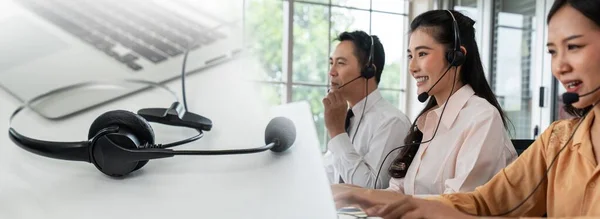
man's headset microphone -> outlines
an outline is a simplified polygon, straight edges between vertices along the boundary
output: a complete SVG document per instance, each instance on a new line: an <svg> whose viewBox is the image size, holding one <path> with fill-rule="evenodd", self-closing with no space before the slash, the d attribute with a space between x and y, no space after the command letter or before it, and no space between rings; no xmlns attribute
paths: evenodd
<svg viewBox="0 0 600 219"><path fill-rule="evenodd" d="M136 80L125 80L128 82L146 85L168 91L175 96L176 101L168 108L151 108L141 109L136 113L123 110L117 110L106 112L95 119L89 129L87 140L76 142L58 142L41 140L28 137L16 131L12 126L12 122L16 115L36 101L55 94L99 83L90 82L82 83L53 90L31 99L16 109L10 117L9 136L12 141L25 150L41 156L57 159L93 163L98 170L111 177L123 177L145 166L149 160L171 157L178 155L227 155L256 153L268 150L275 152L283 152L292 146L296 137L296 130L292 121L284 117L275 117L268 124L265 130L265 145L253 148L221 150L173 150L168 148L181 145L195 141L202 137L204 131L210 131L212 127L212 120L188 111L185 93L185 67L189 50L184 55L181 73L183 100L183 106L178 102L175 93L164 85L148 81ZM198 131L198 135L179 141L167 144L155 144L155 134L149 122L159 123L172 126L192 128Z"/></svg>

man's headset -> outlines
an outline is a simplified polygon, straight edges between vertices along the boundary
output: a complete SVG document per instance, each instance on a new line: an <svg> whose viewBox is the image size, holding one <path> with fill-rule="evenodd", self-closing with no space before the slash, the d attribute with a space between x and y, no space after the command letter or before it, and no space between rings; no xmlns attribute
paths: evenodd
<svg viewBox="0 0 600 219"><path fill-rule="evenodd" d="M376 68L373 62L374 52L374 40L372 35L369 35L370 39L370 43L369 55L368 60L365 67L361 72L361 76L365 78L366 79L370 79L374 77L376 72Z"/></svg>
<svg viewBox="0 0 600 219"><path fill-rule="evenodd" d="M364 68L361 69L361 76L360 76L341 86L340 88L344 86L357 79L362 77L368 80L374 77L375 76L376 68L373 62L374 52L374 40L372 35L369 35L370 39L369 57ZM365 95L366 93L365 100L363 107L362 114L358 124L351 141L353 143L363 118L366 106L368 99L368 94L366 94L368 92L368 83L365 83Z"/></svg>
<svg viewBox="0 0 600 219"><path fill-rule="evenodd" d="M374 77L376 72L376 68L373 62L374 52L374 40L372 36L373 35L369 35L370 39L370 44L368 60L363 68L361 68L360 76L357 77L342 85L337 88L340 89L356 80L361 78L370 79ZM359 44L355 46L358 48Z"/></svg>
<svg viewBox="0 0 600 219"><path fill-rule="evenodd" d="M426 92L419 94L418 99L421 103L425 102L429 97L429 93L441 80L452 67L457 67L463 65L466 59L464 54L461 50L460 46L462 45L461 42L459 28L458 24L452 12L448 10L446 10L450 15L452 19L453 26L454 40L454 44L453 48L446 53L446 60L450 63L449 66L442 76L438 79L434 85L430 87L430 89Z"/></svg>
<svg viewBox="0 0 600 219"><path fill-rule="evenodd" d="M122 177L143 167L151 159L156 159L170 157L177 155L218 155L255 153L270 150L276 152L282 152L288 149L294 143L296 135L295 127L292 121L283 117L278 117L271 120L267 126L265 133L265 146L243 149L195 151L175 151L167 148L185 144L200 139L203 135L203 131L211 131L212 123L210 119L187 111L187 106L182 106L177 101L168 108L153 108L141 109L137 113L121 110L109 111L96 118L90 126L88 134L88 140L77 142L54 142L35 139L22 135L9 124L9 137L15 144L28 151L43 156L58 159L93 163L99 171L107 175L115 177ZM199 134L187 139L167 144L155 144L154 133L149 121L172 126L191 128L197 130ZM97 83L83 83L57 89L46 93L26 102L12 113L10 121L22 110L29 107L31 103L54 94ZM128 82L143 84L169 91L177 99L175 93L165 86L154 82L135 80L129 80ZM182 70L182 85L185 80L185 61L189 52L185 52ZM182 86L183 94L186 89Z"/></svg>

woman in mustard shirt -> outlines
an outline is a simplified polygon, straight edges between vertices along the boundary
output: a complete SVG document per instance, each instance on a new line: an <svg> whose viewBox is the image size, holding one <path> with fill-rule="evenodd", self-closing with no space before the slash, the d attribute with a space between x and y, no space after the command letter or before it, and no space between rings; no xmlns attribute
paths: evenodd
<svg viewBox="0 0 600 219"><path fill-rule="evenodd" d="M600 119L596 120L595 116L600 116L600 93L597 89L600 85L600 0L556 0L548 16L548 41L547 48L552 58L552 73L570 93L576 93L577 100L567 107L567 111L579 118L554 122L517 160L494 176L489 182L471 192L448 194L422 199L383 190L370 190L362 193L350 191L335 195L336 206L359 205L370 215L382 217L386 219L404 218L474 218L478 216L537 217L543 216L577 218L600 216L600 133Z"/></svg>

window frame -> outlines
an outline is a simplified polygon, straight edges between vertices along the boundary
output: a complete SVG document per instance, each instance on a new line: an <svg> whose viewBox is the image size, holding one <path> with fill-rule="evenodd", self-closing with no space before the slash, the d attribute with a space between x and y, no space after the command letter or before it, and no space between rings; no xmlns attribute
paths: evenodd
<svg viewBox="0 0 600 219"><path fill-rule="evenodd" d="M329 13L329 29L331 32L332 26L332 8L347 9L351 10L364 11L369 12L369 26L368 33L371 34L372 25L372 17L373 13L379 13L396 15L408 18L408 14L410 3L408 0L399 0L404 2L404 13L392 12L373 9L373 0L369 0L370 9L352 7L340 5L332 4L332 0L328 0L328 3L319 2L315 2L308 0L278 0L283 2L283 34L282 61L283 77L279 80L261 80L255 81L263 85L269 86L272 85L283 85L284 89L281 96L281 104L284 104L293 102L294 86L301 86L318 88L327 88L330 81L328 76L325 83L310 82L294 81L293 77L294 67L293 69L294 41L294 9L297 3L322 6L328 7ZM405 111L406 104L405 97L405 91L407 83L401 81L407 77L407 68L402 66L400 74L400 81L398 88L380 87L379 90L384 91L392 91L398 93L399 110ZM326 145L328 141L326 130L325 133L317 133L320 138L320 142L322 142ZM402 44L404 48L401 48L402 63L406 63L405 50L407 39ZM331 54L331 49L333 41L329 32L328 37L328 54ZM244 12L246 9L246 0L244 0ZM408 28L408 23L403 27Z"/></svg>

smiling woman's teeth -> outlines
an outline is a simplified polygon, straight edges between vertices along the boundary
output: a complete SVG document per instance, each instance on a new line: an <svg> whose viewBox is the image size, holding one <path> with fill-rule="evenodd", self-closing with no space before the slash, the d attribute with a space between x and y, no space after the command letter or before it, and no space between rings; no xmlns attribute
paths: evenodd
<svg viewBox="0 0 600 219"><path fill-rule="evenodd" d="M429 77L427 76L420 76L422 77L418 77L416 78L417 82L423 82L429 79Z"/></svg>
<svg viewBox="0 0 600 219"><path fill-rule="evenodd" d="M582 82L578 81L573 81L568 83L567 84L567 88L572 88L580 84Z"/></svg>

